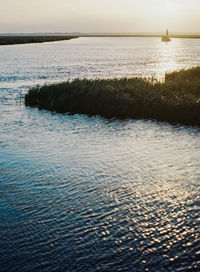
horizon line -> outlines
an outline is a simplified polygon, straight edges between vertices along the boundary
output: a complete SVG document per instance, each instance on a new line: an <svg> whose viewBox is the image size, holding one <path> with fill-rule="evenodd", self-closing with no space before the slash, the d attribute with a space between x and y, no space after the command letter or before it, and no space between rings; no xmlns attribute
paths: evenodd
<svg viewBox="0 0 200 272"><path fill-rule="evenodd" d="M11 35L15 34L16 35L39 34L61 34L65 35L69 34L78 35L161 35L166 31L160 32L140 32L142 31L134 32L81 32L73 31L69 32L57 31L52 32L48 31L44 31L40 32L6 32L0 33L0 35ZM175 32L177 31L173 32L168 31L173 35L200 35L200 32Z"/></svg>

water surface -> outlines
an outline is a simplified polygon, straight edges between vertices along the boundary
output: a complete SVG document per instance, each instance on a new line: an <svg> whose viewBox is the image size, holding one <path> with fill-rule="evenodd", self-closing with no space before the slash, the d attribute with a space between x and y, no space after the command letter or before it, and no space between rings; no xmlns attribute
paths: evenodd
<svg viewBox="0 0 200 272"><path fill-rule="evenodd" d="M108 120L98 117L90 118L84 115L62 115L25 107L19 104L20 95L25 93L30 86L80 77L94 78L99 77L130 76L134 75L163 77L165 71L194 66L200 64L200 40L183 39L175 39L170 43L162 43L156 38L82 38L73 40L53 43L27 45L5 46L0 47L0 213L0 257L1 271L145 271L200 271L199 223L200 201L200 128L177 126L144 120Z"/></svg>

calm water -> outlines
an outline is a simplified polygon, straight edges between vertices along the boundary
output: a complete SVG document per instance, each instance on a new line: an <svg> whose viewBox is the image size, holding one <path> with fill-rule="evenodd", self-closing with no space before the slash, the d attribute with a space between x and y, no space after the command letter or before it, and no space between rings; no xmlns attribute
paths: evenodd
<svg viewBox="0 0 200 272"><path fill-rule="evenodd" d="M142 120L138 121L130 120L125 121L109 120L98 117L90 118L84 115L63 115L27 108L19 104L19 96L25 93L30 86L77 77L109 77L131 75L163 77L164 72L200 64L200 40L177 39L168 44L162 43L156 38L81 38L75 40L44 44L5 46L0 46L0 271L10 272L51 271L175 271L200 271L200 129Z"/></svg>

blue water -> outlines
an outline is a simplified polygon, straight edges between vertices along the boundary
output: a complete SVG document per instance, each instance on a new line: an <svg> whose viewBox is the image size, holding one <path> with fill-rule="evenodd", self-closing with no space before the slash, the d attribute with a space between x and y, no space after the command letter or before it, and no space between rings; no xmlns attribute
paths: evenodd
<svg viewBox="0 0 200 272"><path fill-rule="evenodd" d="M7 46L0 46L0 235L0 271L6 272L53 271L180 271L200 271L200 135L200 129L196 127L189 127L145 120L108 120L98 117L88 117L84 115L62 115L25 107L19 99L31 86L78 77L111 77L127 75L152 76L162 78L166 71L200 64L200 40L176 39L167 45L156 38L81 38L68 41L42 44Z"/></svg>

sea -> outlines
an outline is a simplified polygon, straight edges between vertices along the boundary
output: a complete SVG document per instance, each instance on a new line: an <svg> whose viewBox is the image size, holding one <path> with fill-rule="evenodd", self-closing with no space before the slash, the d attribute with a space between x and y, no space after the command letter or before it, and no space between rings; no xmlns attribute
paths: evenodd
<svg viewBox="0 0 200 272"><path fill-rule="evenodd" d="M160 38L106 37L83 37L66 41L48 43L0 46L0 272L68 272L113 272L139 272L147 271L151 272L200 271L200 128L147 120L127 120L107 119L97 116L59 114L25 106L23 99L30 87L80 78L106 78L137 77L156 78L162 81L166 72L192 67L200 65L200 39L173 39L169 43L161 42Z"/></svg>

